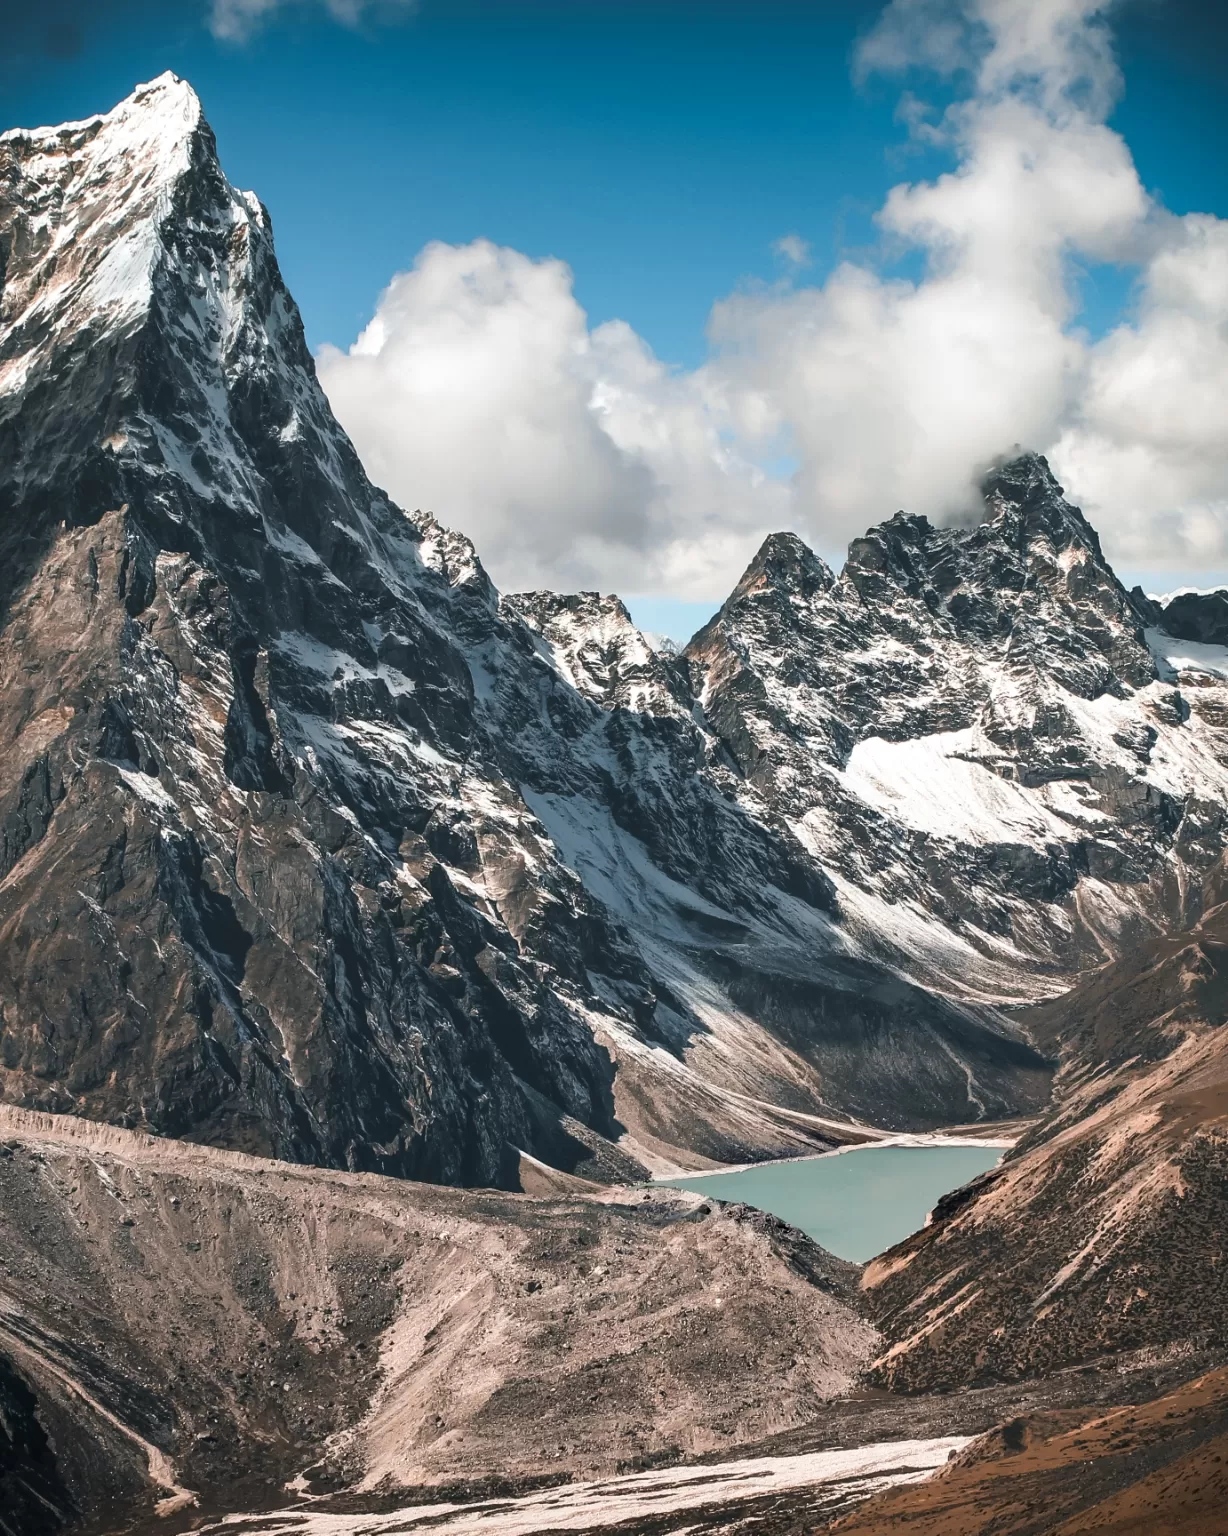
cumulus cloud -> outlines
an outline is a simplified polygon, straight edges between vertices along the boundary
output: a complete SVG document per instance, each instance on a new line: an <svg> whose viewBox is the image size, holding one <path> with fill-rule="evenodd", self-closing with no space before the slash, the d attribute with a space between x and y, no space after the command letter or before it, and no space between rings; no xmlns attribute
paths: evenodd
<svg viewBox="0 0 1228 1536"><path fill-rule="evenodd" d="M212 0L210 15L210 29L218 39L230 42L245 42L277 12L319 4L333 20L345 25L356 26L368 19L396 19L416 10L418 0Z"/></svg>
<svg viewBox="0 0 1228 1536"><path fill-rule="evenodd" d="M843 262L818 285L750 288L713 307L708 363L688 374L666 368L625 324L588 327L566 267L481 243L431 247L385 291L373 323L347 355L328 349L319 360L325 388L373 473L403 502L428 505L472 535L501 585L588 584L698 598L723 596L765 530L790 526L829 553L901 506L942 520L968 511L982 469L1018 444L1044 451L1100 529L1110 557L1150 571L1228 558L1228 441L1221 406L1228 392L1228 220L1167 214L1142 186L1127 145L1107 120L1121 83L1100 0L892 0L859 51L857 71L934 71L956 82L955 101L936 122L910 107L904 119L953 156L947 175L893 187L877 217L886 252L921 252L923 276L904 281L867 262ZM1128 318L1098 341L1079 328L1078 277L1096 262L1138 270L1137 301ZM796 271L809 254L799 236L785 236L775 250ZM796 472L776 479L756 466L789 464Z"/></svg>
<svg viewBox="0 0 1228 1536"><path fill-rule="evenodd" d="M1098 0L894 0L860 50L860 70L924 68L967 78L969 89L927 133L952 147L957 167L937 180L892 188L877 221L890 243L925 253L925 275L917 282L890 280L866 265L843 264L818 288L736 296L715 307L711 331L729 399L747 398L767 431L790 430L801 462L794 486L794 525L830 547L898 506L944 518L968 507L983 466L1018 443L1045 451L1100 528L1113 557L1150 568L1228 554L1228 473L1221 409L1228 373L1228 223L1207 216L1171 217L1143 189L1126 143L1105 122L1121 83ZM1078 328L1077 277L1084 265L1101 262L1137 265L1141 270L1138 315L1096 343Z"/></svg>
<svg viewBox="0 0 1228 1536"><path fill-rule="evenodd" d="M1082 396L1053 447L1054 463L1104 528L1112 555L1139 568L1192 570L1222 564L1228 555L1228 444L1224 403L1228 398L1228 222L1205 214L1167 222L1157 248L1145 266L1137 320L1117 327L1089 352Z"/></svg>
<svg viewBox="0 0 1228 1536"><path fill-rule="evenodd" d="M348 353L326 346L317 359L321 382L374 478L404 504L431 508L472 537L498 582L507 589L546 585L620 587L625 591L663 590L699 598L722 585L748 545L788 517L789 492L736 453L726 441L721 404L697 377L672 372L622 321L589 328L564 262L531 258L481 239L465 247L434 243L382 295L374 318Z"/></svg>

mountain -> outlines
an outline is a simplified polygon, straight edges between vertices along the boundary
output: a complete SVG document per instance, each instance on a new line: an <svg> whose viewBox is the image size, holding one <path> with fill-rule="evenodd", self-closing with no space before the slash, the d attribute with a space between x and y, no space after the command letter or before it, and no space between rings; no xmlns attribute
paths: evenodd
<svg viewBox="0 0 1228 1536"><path fill-rule="evenodd" d="M1199 917L1205 878L1224 852L1228 777L1228 651L1209 641L1223 594L1179 595L1162 608L1124 589L1105 560L1097 536L1037 455L1022 455L987 476L982 521L945 529L901 513L854 543L839 578L793 534L769 537L721 611L684 650L688 696L675 657L652 660L615 599L534 594L519 609L578 687L609 709L637 708L666 719L688 714L702 735L706 768L756 821L800 842L832 881L843 954L811 954L803 970L762 941L750 952L709 954L702 963L732 1004L763 1020L820 1068L826 1093L865 1118L890 1124L915 1068L918 1031L928 1027L919 998L944 999L977 1023L1023 1020L1022 1009L1061 994L1086 970ZM965 1074L963 1116L1000 1113L1005 1094L967 1036L957 1042L951 1014L936 1030ZM889 1006L872 1014L870 986L851 1010L851 973L871 962L896 976Z"/></svg>
<svg viewBox="0 0 1228 1536"><path fill-rule="evenodd" d="M1082 970L1144 938L1197 917L1202 877L1224 851L1228 778L1228 653L1193 654L1159 629L1116 579L1082 513L1066 501L1043 458L1026 454L986 477L983 520L972 527L937 528L903 512L854 543L838 578L793 535L769 539L724 607L686 649L705 714L751 787L829 869L849 926L918 979L961 996L1015 1004L1059 992Z"/></svg>
<svg viewBox="0 0 1228 1536"><path fill-rule="evenodd" d="M890 1125L929 1125L1036 1106L1046 1093L1047 1067L1004 1016L903 975L891 945L880 959L851 926L823 862L754 786L690 692L691 666L651 650L614 599L498 596L468 542L425 513L404 514L368 481L318 387L297 312L279 277L267 211L226 182L191 88L166 75L100 118L0 138L0 553L0 933L4 1098L294 1160L512 1188L536 1161L603 1181L682 1161L736 1160L847 1139L850 1115Z"/></svg>
<svg viewBox="0 0 1228 1536"><path fill-rule="evenodd" d="M1062 998L1037 1009L1029 1022L1063 1057L1052 1108L997 1169L941 1202L927 1228L869 1265L864 1280L872 1312L891 1342L875 1367L881 1379L912 1391L991 1380L1015 1380L1110 1360L1133 1351L1221 1353L1228 1343L1224 1237L1228 1222L1228 895L1222 863L1207 884L1205 915L1190 930L1152 940L1092 973Z"/></svg>
<svg viewBox="0 0 1228 1536"><path fill-rule="evenodd" d="M797 839L832 880L845 956L811 956L809 970L788 979L762 946L730 968L710 956L705 965L734 1004L770 1021L801 1053L818 1047L825 1084L867 1117L888 1123L915 1050L917 1015L897 1005L854 1027L858 1053L842 1064L835 1046L848 1019L847 997L831 1007L831 972L873 961L929 996L952 1001L978 1019L1022 1019L1021 1009L1064 992L1085 970L1200 916L1205 878L1224 852L1228 782L1228 651L1209 641L1223 594L1178 595L1162 609L1120 585L1082 513L1067 501L1043 458L1024 454L986 477L983 520L971 527L940 528L901 513L854 543L839 578L793 534L769 537L719 613L684 649L688 696L675 657L650 659L616 600L539 594L515 600L577 686L606 707L691 717L702 734L707 767L756 821ZM982 1113L982 1075L964 1048L966 1114ZM877 1042L871 1081L864 1079L866 1036Z"/></svg>
<svg viewBox="0 0 1228 1536"><path fill-rule="evenodd" d="M1203 883L1201 917L1191 928L1148 941L1091 972L1068 993L1025 1014L1031 1033L1062 1058L1052 1107L995 1170L941 1200L924 1229L867 1265L861 1280L868 1313L883 1331L885 1345L868 1378L897 1391L962 1395L998 1384L1075 1383L1084 1400L1034 1413L1025 1407L966 1451L930 1484L874 1499L834 1528L850 1535L896 1529L970 1536L1169 1532L1208 1536L1222 1527L1228 1394L1224 1232L1228 1229L1228 902L1228 861L1219 861ZM1107 1402L1097 1389L1117 1381Z"/></svg>
<svg viewBox="0 0 1228 1536"><path fill-rule="evenodd" d="M901 512L855 541L838 576L792 533L769 537L718 614L680 651L649 641L611 594L497 593L467 538L373 488L321 392L261 203L227 183L195 94L169 74L88 122L0 135L0 1100L0 1497L33 1531L177 1508L267 1507L287 1484L381 1497L720 1452L839 1419L851 1441L901 1414L925 1433L973 1432L1025 1397L1027 1422L973 1448L906 1511L939 1530L961 1488L998 1520L1009 1485L1038 1510L1092 1445L1104 1511L1123 1518L1121 1446L1142 1447L1134 1470L1219 1487L1210 1446L1222 1421L1222 1379L1182 1387L1177 1376L1223 1363L1228 912L1228 650L1223 593L1127 593L1042 457L1023 453L989 472L977 520L944 528ZM909 1129L1027 1114L1036 1118L1011 1155L860 1276L771 1219L682 1195L622 1188L649 1173L819 1149Z"/></svg>

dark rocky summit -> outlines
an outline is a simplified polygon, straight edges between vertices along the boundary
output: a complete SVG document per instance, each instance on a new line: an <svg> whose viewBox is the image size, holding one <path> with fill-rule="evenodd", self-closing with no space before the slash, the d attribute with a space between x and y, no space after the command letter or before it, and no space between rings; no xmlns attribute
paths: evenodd
<svg viewBox="0 0 1228 1536"><path fill-rule="evenodd" d="M1228 644L1228 590L1215 590L1206 592L1188 592L1175 595L1160 610L1158 621L1167 632L1177 638L1203 644L1222 646Z"/></svg>
<svg viewBox="0 0 1228 1536"><path fill-rule="evenodd" d="M881 935L866 942L900 946L903 964L960 994L1023 998L1066 985L1072 975L1141 937L1196 916L1201 877L1223 850L1225 833L1224 664L1194 668L1180 682L1164 651L1169 637L1155 631L1104 560L1096 534L1063 495L1043 459L1025 455L986 479L984 521L971 528L939 528L903 512L854 543L839 579L792 535L769 539L724 608L687 648L707 719L767 806L787 820L836 879L849 920Z"/></svg>

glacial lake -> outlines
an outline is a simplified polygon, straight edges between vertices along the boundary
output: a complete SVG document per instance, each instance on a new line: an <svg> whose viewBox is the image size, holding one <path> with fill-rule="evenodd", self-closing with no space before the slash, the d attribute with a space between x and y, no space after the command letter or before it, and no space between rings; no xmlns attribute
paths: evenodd
<svg viewBox="0 0 1228 1536"><path fill-rule="evenodd" d="M975 1146L873 1146L844 1153L754 1166L735 1172L666 1179L662 1183L724 1200L744 1202L780 1217L841 1258L861 1264L921 1227L940 1197L994 1166L1003 1155L1003 1148Z"/></svg>

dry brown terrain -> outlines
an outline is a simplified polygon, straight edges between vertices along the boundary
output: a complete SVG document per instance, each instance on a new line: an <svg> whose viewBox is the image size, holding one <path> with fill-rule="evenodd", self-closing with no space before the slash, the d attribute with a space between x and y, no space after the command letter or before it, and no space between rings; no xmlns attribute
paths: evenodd
<svg viewBox="0 0 1228 1536"><path fill-rule="evenodd" d="M898 1390L960 1392L971 1384L1055 1382L1057 1375L1110 1381L1129 1360L1190 1361L1222 1362L1228 1349L1228 950L1228 913L1220 868L1208 880L1206 914L1190 931L1157 939L1090 975L1069 994L1034 1011L1029 1022L1039 1040L1064 1053L1054 1107L997 1169L941 1202L930 1226L866 1266L862 1287L871 1311L890 1341L871 1374ZM878 1498L836 1528L847 1533L906 1531L922 1536L1109 1536L1228 1533L1228 1371L1206 1373L1157 1393L1117 1397L1128 1406L1029 1410L1009 1420L928 1485Z"/></svg>
<svg viewBox="0 0 1228 1536"><path fill-rule="evenodd" d="M204 1512L285 1504L285 1483L307 1491L359 1489L403 1502L424 1486L471 1495L491 1486L628 1469L735 1448L816 1419L828 1399L846 1393L877 1341L849 1301L856 1272L768 1217L669 1190L533 1197L446 1188L289 1165L7 1107L0 1110L0 1353L14 1368L0 1383L10 1434L6 1507L26 1503L11 1536L55 1528L47 1505L107 1532L123 1527L119 1515L169 1500L168 1533Z"/></svg>
<svg viewBox="0 0 1228 1536"><path fill-rule="evenodd" d="M878 1496L830 1528L846 1536L1020 1536L1224 1536L1228 1531L1228 1373L1221 1369L1148 1403L1089 1416L1071 1411L1022 1417L977 1441L931 1481Z"/></svg>

